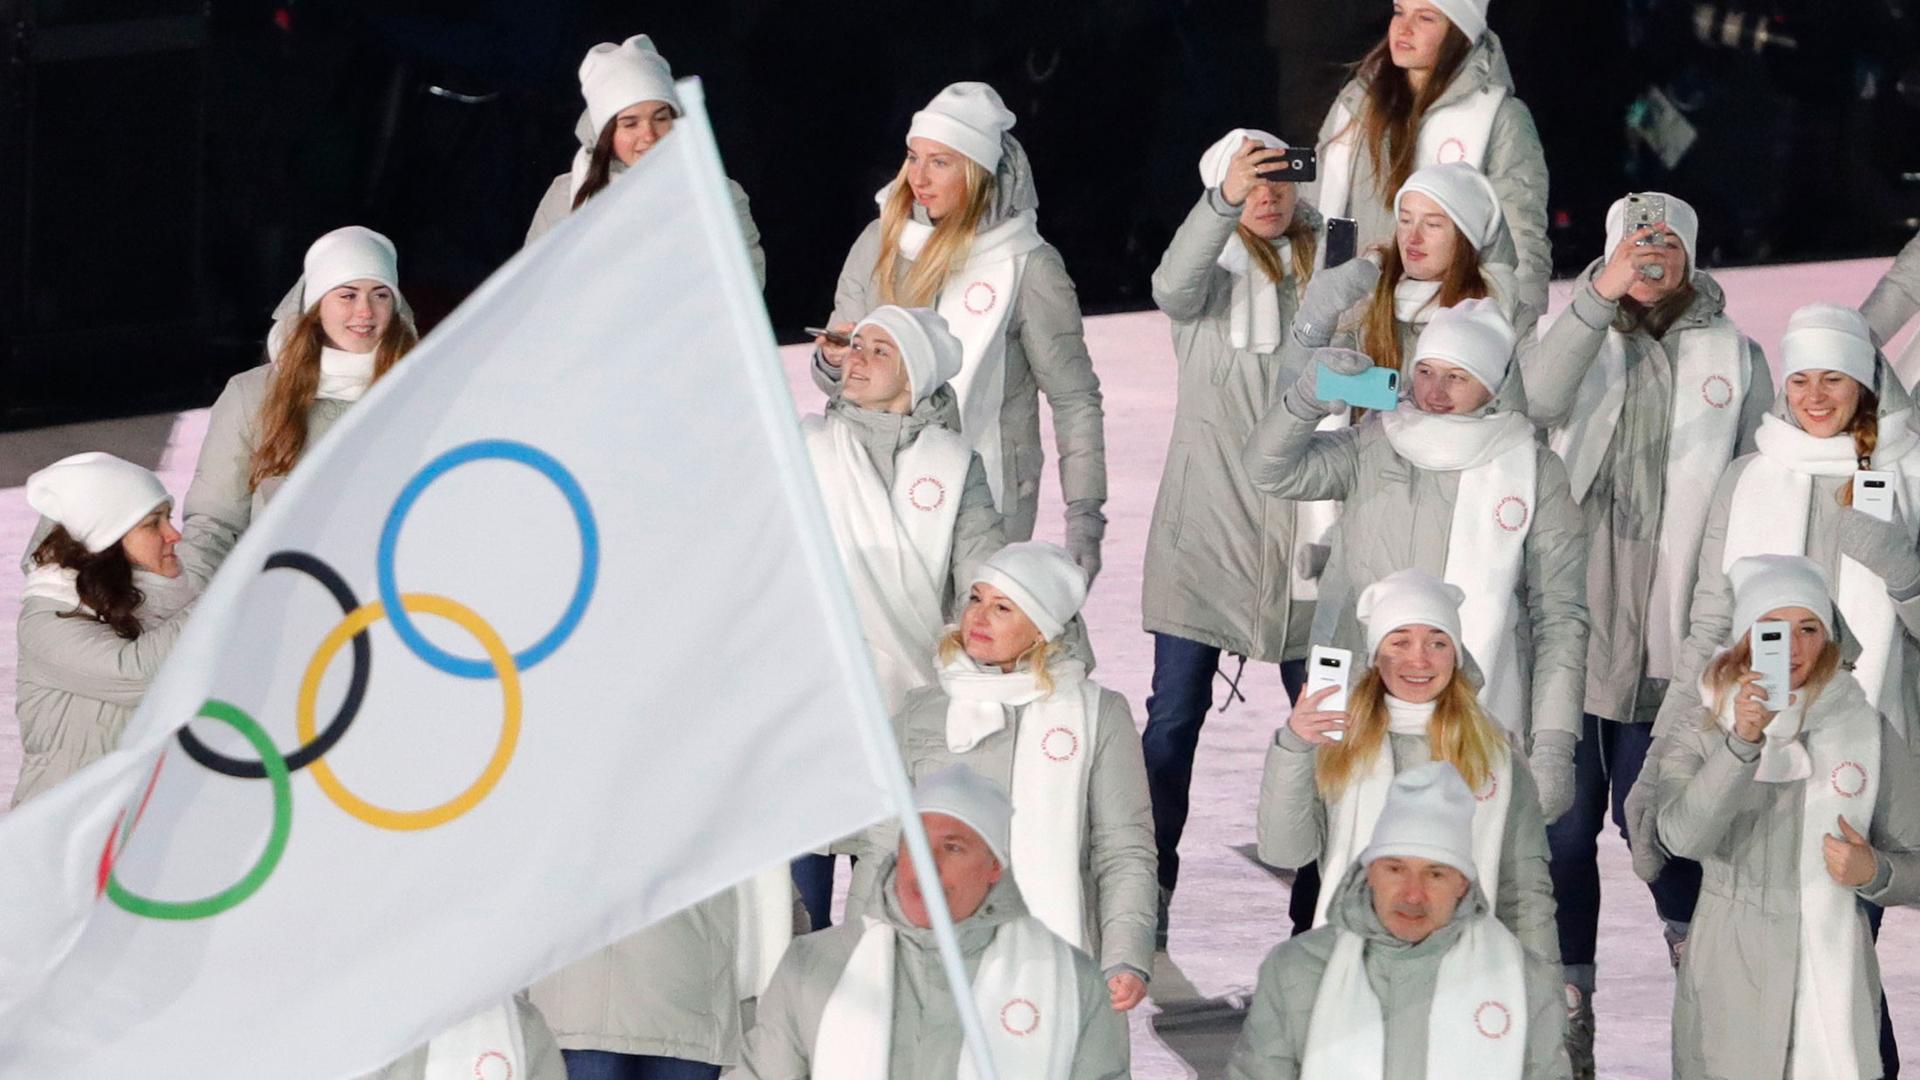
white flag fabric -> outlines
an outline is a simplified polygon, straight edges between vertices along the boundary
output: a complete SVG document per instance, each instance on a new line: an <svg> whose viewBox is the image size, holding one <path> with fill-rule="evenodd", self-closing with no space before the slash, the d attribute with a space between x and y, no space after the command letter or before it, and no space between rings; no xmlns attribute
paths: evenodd
<svg viewBox="0 0 1920 1080"><path fill-rule="evenodd" d="M687 82L676 130L612 187L500 270L318 443L222 566L116 752L0 821L0 1073L25 1077L336 1078L374 1069L561 965L796 854L889 815L890 737L695 83Z"/></svg>

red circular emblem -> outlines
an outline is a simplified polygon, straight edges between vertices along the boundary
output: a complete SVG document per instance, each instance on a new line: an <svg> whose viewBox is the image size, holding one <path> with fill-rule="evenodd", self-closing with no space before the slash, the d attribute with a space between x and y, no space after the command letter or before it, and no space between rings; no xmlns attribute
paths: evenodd
<svg viewBox="0 0 1920 1080"><path fill-rule="evenodd" d="M1530 508L1527 502L1518 496L1508 496L1501 499L1496 505L1494 513L1496 522L1504 531L1517 532L1526 526L1530 516Z"/></svg>
<svg viewBox="0 0 1920 1080"><path fill-rule="evenodd" d="M1441 164L1463 162L1467 160L1467 151L1464 142L1456 137L1447 139L1439 148L1436 154L1436 161Z"/></svg>
<svg viewBox="0 0 1920 1080"><path fill-rule="evenodd" d="M1487 1001L1480 1004L1474 1014L1474 1023L1480 1034L1489 1039L1500 1039L1512 1032L1513 1022L1511 1011L1503 1004L1497 1001Z"/></svg>
<svg viewBox="0 0 1920 1080"><path fill-rule="evenodd" d="M1734 397L1734 388L1731 382L1723 376L1715 374L1708 377L1702 382L1701 393L1704 401L1710 406L1716 409L1724 409L1732 404Z"/></svg>
<svg viewBox="0 0 1920 1080"><path fill-rule="evenodd" d="M1077 735L1072 731L1064 727L1054 727L1044 734L1041 741L1041 750L1050 761L1063 762L1072 760L1078 752L1079 742Z"/></svg>
<svg viewBox="0 0 1920 1080"><path fill-rule="evenodd" d="M1040 1015L1037 1006L1026 998L1014 998L1005 1004L1000 1013L1000 1019L1004 1029L1010 1034L1022 1037L1033 1034L1040 1026Z"/></svg>
<svg viewBox="0 0 1920 1080"><path fill-rule="evenodd" d="M967 286L963 294L963 305L968 312L975 315L982 315L993 309L997 301L997 291L986 281L976 281Z"/></svg>
<svg viewBox="0 0 1920 1080"><path fill-rule="evenodd" d="M924 475L913 482L908 491L908 499L914 509L929 512L939 509L945 502L945 486L936 478Z"/></svg>
<svg viewBox="0 0 1920 1080"><path fill-rule="evenodd" d="M475 1060L474 1073L476 1080L511 1080L514 1074L512 1064L509 1058L499 1051L490 1050L483 1053Z"/></svg>
<svg viewBox="0 0 1920 1080"><path fill-rule="evenodd" d="M1830 782L1834 791L1843 797L1854 798L1864 793L1868 785L1868 774L1863 766L1855 762L1848 761L1835 766L1830 775Z"/></svg>
<svg viewBox="0 0 1920 1080"><path fill-rule="evenodd" d="M1475 797L1477 802L1486 802L1494 798L1499 790L1497 775L1489 778L1488 784L1484 793L1476 793Z"/></svg>

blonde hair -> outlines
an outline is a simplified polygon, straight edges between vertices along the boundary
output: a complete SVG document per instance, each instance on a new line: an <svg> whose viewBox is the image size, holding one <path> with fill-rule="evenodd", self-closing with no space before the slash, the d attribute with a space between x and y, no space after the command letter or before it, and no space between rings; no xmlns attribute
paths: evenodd
<svg viewBox="0 0 1920 1080"><path fill-rule="evenodd" d="M1432 759L1454 765L1472 791L1478 792L1491 780L1496 762L1507 749L1507 741L1481 707L1474 689L1458 668L1437 699L1427 733ZM1355 777L1381 753L1392 753L1387 741L1389 719L1384 682L1376 669L1369 669L1352 692L1348 712L1351 722L1342 741L1321 746L1316 755L1316 784L1322 798L1330 802L1338 800Z"/></svg>
<svg viewBox="0 0 1920 1080"><path fill-rule="evenodd" d="M292 323L283 345L274 358L268 388L259 413L261 436L250 457L248 488L255 491L264 480L289 473L299 459L306 445L308 412L316 401L320 378L322 349L327 342L317 302ZM377 381L415 346L419 338L399 309L397 293L395 310L376 347L373 381Z"/></svg>
<svg viewBox="0 0 1920 1080"><path fill-rule="evenodd" d="M1749 634L1742 634L1735 644L1723 651L1709 663L1702 680L1712 699L1712 703L1702 719L1704 727L1718 726L1718 716L1723 711L1741 676L1751 670L1751 639ZM1824 688L1839 670L1841 656L1838 643L1829 637L1802 688L1806 696L1806 708L1811 708Z"/></svg>
<svg viewBox="0 0 1920 1080"><path fill-rule="evenodd" d="M1037 686L1044 696L1050 696L1055 688L1048 667L1054 651L1053 643L1043 639L1020 654L1014 661L1014 670L1031 670ZM964 651L964 638L959 626L951 626L940 640L937 655L942 665L949 664Z"/></svg>
<svg viewBox="0 0 1920 1080"><path fill-rule="evenodd" d="M880 251L874 269L882 304L916 307L932 306L951 271L965 263L978 228L991 205L994 187L992 174L971 159L961 156L966 193L965 208L933 224L933 232L898 285L894 283L900 259L899 239L911 217L914 198L907 180L907 164L903 162L881 211Z"/></svg>
<svg viewBox="0 0 1920 1080"><path fill-rule="evenodd" d="M1237 226L1236 233L1249 253L1251 260L1271 282L1278 284L1291 272L1296 281L1296 296L1304 294L1305 287L1312 275L1317 245L1316 231L1297 211L1283 235L1291 244L1291 268L1283 265L1273 244L1260 237L1244 224Z"/></svg>

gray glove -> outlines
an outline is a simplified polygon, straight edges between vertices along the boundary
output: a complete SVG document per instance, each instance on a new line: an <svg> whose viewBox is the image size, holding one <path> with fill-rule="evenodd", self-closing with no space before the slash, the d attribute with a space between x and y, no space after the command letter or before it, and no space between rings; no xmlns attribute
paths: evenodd
<svg viewBox="0 0 1920 1080"><path fill-rule="evenodd" d="M1329 344L1341 316L1372 294L1380 277L1380 268L1367 258L1355 258L1339 267L1315 273L1308 284L1294 319L1292 330L1295 340L1307 348L1318 348Z"/></svg>
<svg viewBox="0 0 1920 1080"><path fill-rule="evenodd" d="M1657 738L1648 750L1642 770L1624 802L1633 870L1639 878L1650 883L1658 879L1668 860L1668 855L1658 842L1655 792L1659 782L1661 754L1664 748L1664 742Z"/></svg>
<svg viewBox="0 0 1920 1080"><path fill-rule="evenodd" d="M1568 732L1548 730L1535 733L1533 748L1529 758L1529 767L1538 790L1543 816L1547 824L1553 823L1572 806L1575 788L1574 771L1574 754L1577 738Z"/></svg>
<svg viewBox="0 0 1920 1080"><path fill-rule="evenodd" d="M1102 569L1101 546L1107 523L1098 500L1084 499L1068 504L1065 534L1065 547L1077 565L1088 575L1089 586Z"/></svg>
<svg viewBox="0 0 1920 1080"><path fill-rule="evenodd" d="M1838 522L1837 539L1839 550L1884 580L1890 594L1899 599L1909 599L1920 591L1920 552L1908 538L1906 530L1896 523L1884 522L1860 510L1850 507L1843 510Z"/></svg>
<svg viewBox="0 0 1920 1080"><path fill-rule="evenodd" d="M1318 348L1313 351L1291 387L1285 394L1286 405L1300 419L1317 421L1333 412L1330 403L1322 399L1318 391L1317 371L1322 363L1332 371L1345 375L1358 375L1373 365L1368 355L1350 349Z"/></svg>

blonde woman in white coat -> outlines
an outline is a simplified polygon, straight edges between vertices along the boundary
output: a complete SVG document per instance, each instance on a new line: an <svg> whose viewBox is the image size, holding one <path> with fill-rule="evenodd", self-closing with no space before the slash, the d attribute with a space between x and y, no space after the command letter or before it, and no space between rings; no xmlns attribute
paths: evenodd
<svg viewBox="0 0 1920 1080"><path fill-rule="evenodd" d="M1036 226L1037 195L1024 148L1010 133L1016 119L990 86L974 81L951 84L914 116L906 141L906 157L897 176L875 197L881 213L857 238L843 265L828 326L835 336L816 338L815 383L830 396L838 392L847 331L870 310L883 304L937 307L965 348L962 370L952 383L958 400L959 430L980 454L1009 540L1033 536L1044 453L1040 444L1039 397L1044 392L1052 415L1066 515L1065 544L1088 575L1097 575L1105 526L1106 474L1102 398L1086 345L1079 305L1060 253L1041 237Z"/></svg>
<svg viewBox="0 0 1920 1080"><path fill-rule="evenodd" d="M1878 1044L1880 981L1862 900L1883 905L1920 903L1920 766L1841 663L1842 633L1825 576L1801 556L1759 555L1739 560L1729 569L1735 596L1730 632L1700 681L1705 708L1684 718L1661 743L1655 830L1663 848L1703 864L1703 887L1680 968L1674 1006L1673 1069L1681 1080L1732 1077L1755 1080L1819 1077L1879 1078L1884 1074ZM1755 668L1751 635L1757 623L1785 622L1791 649L1787 683L1771 702Z"/></svg>
<svg viewBox="0 0 1920 1080"><path fill-rule="evenodd" d="M580 144L569 172L556 176L542 197L524 241L530 245L603 190L668 135L683 110L675 89L671 68L645 34L633 36L620 44L600 43L587 52L578 71L586 107L574 129ZM757 281L765 287L765 256L758 229L750 213L748 197L738 183L728 179L728 188Z"/></svg>

